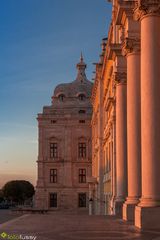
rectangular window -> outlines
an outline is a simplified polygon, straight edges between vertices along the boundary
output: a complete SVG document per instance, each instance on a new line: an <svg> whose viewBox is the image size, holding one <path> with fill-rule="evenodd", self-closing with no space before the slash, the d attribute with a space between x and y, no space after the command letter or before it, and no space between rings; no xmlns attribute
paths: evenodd
<svg viewBox="0 0 160 240"><path fill-rule="evenodd" d="M85 120L79 120L79 123L85 123Z"/></svg>
<svg viewBox="0 0 160 240"><path fill-rule="evenodd" d="M56 208L57 206L57 193L50 193L50 207Z"/></svg>
<svg viewBox="0 0 160 240"><path fill-rule="evenodd" d="M55 158L58 157L58 144L56 143L50 143L50 156L51 158Z"/></svg>
<svg viewBox="0 0 160 240"><path fill-rule="evenodd" d="M79 169L79 183L86 183L86 169Z"/></svg>
<svg viewBox="0 0 160 240"><path fill-rule="evenodd" d="M57 169L50 169L50 183L57 183Z"/></svg>
<svg viewBox="0 0 160 240"><path fill-rule="evenodd" d="M84 207L85 209L86 205L86 193L79 193L78 196L79 199L77 200L79 201L78 204L78 205L80 208Z"/></svg>
<svg viewBox="0 0 160 240"><path fill-rule="evenodd" d="M79 157L84 158L86 157L86 143L79 143L79 150L78 148L79 152Z"/></svg>
<svg viewBox="0 0 160 240"><path fill-rule="evenodd" d="M51 124L54 124L58 122L55 120L51 120Z"/></svg>

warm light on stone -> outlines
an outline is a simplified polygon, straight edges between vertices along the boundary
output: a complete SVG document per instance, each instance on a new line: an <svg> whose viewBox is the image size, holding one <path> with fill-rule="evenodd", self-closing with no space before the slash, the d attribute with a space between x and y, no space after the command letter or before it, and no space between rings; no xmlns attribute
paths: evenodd
<svg viewBox="0 0 160 240"><path fill-rule="evenodd" d="M52 106L44 107L43 113L38 115L39 135L38 177L36 195L36 207L41 208L53 209L53 204L57 201L56 209L78 209L78 201L83 202L86 193L86 210L89 206L89 215L115 215L127 221L131 221L137 227L141 229L160 229L160 183L159 179L160 167L160 106L159 102L160 94L160 0L119 1L115 0L112 7L112 18L107 38L102 39L102 50L99 61L96 65L93 89L91 84L87 79L85 73L86 65L81 54L80 62L77 66L78 73L76 80L69 84L61 84L56 87L52 100ZM85 179L85 183L78 182L79 178ZM56 183L48 182L56 178ZM57 193L53 194L49 200L49 193ZM79 200L80 193L82 194Z"/></svg>
<svg viewBox="0 0 160 240"><path fill-rule="evenodd" d="M160 0L139 0L137 1L112 1L112 18L107 40L104 46L102 43L102 52L99 63L96 65L95 82L93 87L92 96L93 111L92 122L92 163L93 175L97 180L95 187L96 196L100 199L101 205L98 202L94 207L97 214L114 214L121 216L123 207L123 219L131 221L139 228L146 229L153 229L160 228L160 185L159 181L160 163L160 106L159 102L160 88Z"/></svg>

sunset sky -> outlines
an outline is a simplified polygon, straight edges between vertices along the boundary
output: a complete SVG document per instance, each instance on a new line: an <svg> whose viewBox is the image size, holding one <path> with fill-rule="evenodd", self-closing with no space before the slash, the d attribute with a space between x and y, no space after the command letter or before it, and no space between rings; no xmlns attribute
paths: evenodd
<svg viewBox="0 0 160 240"><path fill-rule="evenodd" d="M100 47L101 39L106 37L111 16L111 4L104 0L13 0L0 1L0 75L0 174L0 188L7 180L18 179L25 179L31 181L34 185L36 179L37 141L37 124L36 117L38 112L41 112L44 105L50 105L53 91L56 85L63 82L74 81L76 74L76 70L75 66L79 59L81 50L83 52L85 60L88 66L87 73L88 78L92 80L94 68L92 63L98 61L101 49Z"/></svg>

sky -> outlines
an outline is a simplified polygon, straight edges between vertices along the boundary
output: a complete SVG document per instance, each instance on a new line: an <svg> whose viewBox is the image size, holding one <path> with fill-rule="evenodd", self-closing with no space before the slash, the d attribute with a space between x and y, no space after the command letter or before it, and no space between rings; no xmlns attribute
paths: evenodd
<svg viewBox="0 0 160 240"><path fill-rule="evenodd" d="M107 36L108 29L111 17L111 4L105 0L13 0L1 0L0 3L0 100L0 188L9 180L21 179L30 180L35 186L37 174L36 166L38 147L38 131L36 118L38 113L42 112L43 105L51 105L51 97L56 84L73 81L76 76L76 70L75 66L79 60L81 50L88 67L86 72L88 79L92 80L94 68L93 63L98 61L101 50L101 39Z"/></svg>

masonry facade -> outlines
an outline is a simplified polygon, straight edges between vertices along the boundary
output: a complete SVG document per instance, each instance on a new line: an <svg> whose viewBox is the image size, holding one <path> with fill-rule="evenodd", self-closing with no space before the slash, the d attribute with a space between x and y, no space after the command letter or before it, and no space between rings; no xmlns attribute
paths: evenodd
<svg viewBox="0 0 160 240"><path fill-rule="evenodd" d="M88 202L89 202L87 177L91 176L92 145L91 144L91 125L90 125L92 113L92 106L90 100L91 93L93 84L89 81L88 81L85 73L86 65L83 60L83 56L81 56L80 61L77 65L77 75L76 80L70 83L62 84L58 85L55 89L52 98L52 105L43 107L43 113L38 114L39 144L38 163L38 176L35 199L35 207L41 209L71 211L88 211Z"/></svg>
<svg viewBox="0 0 160 240"><path fill-rule="evenodd" d="M93 173L94 180L90 184L90 189L93 196L93 211L97 214L115 214L120 216L125 220L133 221L136 226L143 229L155 229L160 227L160 184L159 180L160 160L160 124L160 105L157 98L160 94L160 69L158 65L160 61L160 0L154 0L122 1L112 0L112 19L107 39L103 39L102 44L102 52L100 56L100 60L96 65L96 72L92 95L93 112L92 123L93 139L92 137Z"/></svg>

